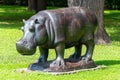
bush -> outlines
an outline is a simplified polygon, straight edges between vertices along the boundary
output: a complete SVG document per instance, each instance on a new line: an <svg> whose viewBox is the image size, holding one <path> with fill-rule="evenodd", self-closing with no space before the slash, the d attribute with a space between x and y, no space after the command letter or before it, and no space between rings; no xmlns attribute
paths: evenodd
<svg viewBox="0 0 120 80"><path fill-rule="evenodd" d="M120 10L120 0L105 0L105 8L108 9L116 9Z"/></svg>
<svg viewBox="0 0 120 80"><path fill-rule="evenodd" d="M28 0L16 0L16 4L21 5L26 5L27 7L28 3Z"/></svg>
<svg viewBox="0 0 120 80"><path fill-rule="evenodd" d="M64 7L67 6L67 0L47 0L47 5L50 6L59 6L62 7L60 6Z"/></svg>
<svg viewBox="0 0 120 80"><path fill-rule="evenodd" d="M17 0L3 0L3 4L12 5L14 5L16 1Z"/></svg>

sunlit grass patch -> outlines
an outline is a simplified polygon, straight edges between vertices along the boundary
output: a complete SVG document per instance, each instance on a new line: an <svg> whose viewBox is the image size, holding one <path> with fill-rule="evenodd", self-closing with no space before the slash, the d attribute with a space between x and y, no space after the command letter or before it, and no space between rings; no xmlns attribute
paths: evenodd
<svg viewBox="0 0 120 80"><path fill-rule="evenodd" d="M112 40L112 44L106 45L96 45L95 48L93 56L93 58L97 65L104 65L108 67L104 69L103 69L81 72L69 75L63 75L57 76L45 74L41 74L37 72L31 73L23 73L15 72L15 70L21 68L28 67L29 64L33 62L40 56L38 48L37 51L34 55L30 56L23 56L19 54L16 50L16 41L20 39L21 38L23 34L21 30L20 29L23 24L22 19L27 19L35 13L27 10L27 7L14 6L10 6L0 5L0 80L51 80L63 80L61 79L68 80L119 80L120 74L120 34L120 11L112 10L113 11L109 10L105 11L104 20L104 24L106 29ZM74 48L69 48L71 49L66 49L65 54L65 58L68 58L73 52L74 54ZM52 50L50 50L48 60L56 59L55 58L55 52L52 48ZM84 45L83 47L82 54L84 54L86 49Z"/></svg>

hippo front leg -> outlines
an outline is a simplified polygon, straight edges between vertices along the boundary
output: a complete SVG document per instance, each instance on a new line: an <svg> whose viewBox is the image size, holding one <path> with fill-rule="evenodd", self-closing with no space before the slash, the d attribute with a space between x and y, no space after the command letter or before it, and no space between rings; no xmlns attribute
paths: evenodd
<svg viewBox="0 0 120 80"><path fill-rule="evenodd" d="M94 48L95 45L94 40L90 40L85 43L87 50L86 48L86 52L85 55L81 57L82 60L86 60L87 61L92 59L92 56Z"/></svg>
<svg viewBox="0 0 120 80"><path fill-rule="evenodd" d="M57 45L55 49L56 53L56 58L50 65L50 67L58 67L63 66L64 68L65 65L64 56L65 44L64 43L61 43L57 44Z"/></svg>
<svg viewBox="0 0 120 80"><path fill-rule="evenodd" d="M48 49L40 47L39 46L40 54L40 58L36 61L33 63L29 65L28 69L33 70L43 70L44 68L38 64L46 62L48 57Z"/></svg>
<svg viewBox="0 0 120 80"><path fill-rule="evenodd" d="M40 58L35 62L37 63L41 63L42 62L43 63L47 61L48 55L48 49L41 47L39 47L40 54Z"/></svg>

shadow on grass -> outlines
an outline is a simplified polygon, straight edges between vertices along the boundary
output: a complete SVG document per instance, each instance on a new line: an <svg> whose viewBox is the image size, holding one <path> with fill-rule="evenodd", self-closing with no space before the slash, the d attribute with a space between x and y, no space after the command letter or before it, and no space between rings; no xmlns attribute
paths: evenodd
<svg viewBox="0 0 120 80"><path fill-rule="evenodd" d="M27 7L17 6L10 6L0 5L0 18L1 16L0 21L14 21L12 22L17 21L19 21L23 19L27 19L32 15L35 13L33 12L28 11Z"/></svg>
<svg viewBox="0 0 120 80"><path fill-rule="evenodd" d="M22 20L23 19L27 19L35 13L33 12L31 12L27 10L27 7L19 6L14 6L0 5L0 28L7 29L21 29L19 28L23 25Z"/></svg>
<svg viewBox="0 0 120 80"><path fill-rule="evenodd" d="M120 64L120 60L102 60L100 61L95 61L97 65L106 65L107 66Z"/></svg>
<svg viewBox="0 0 120 80"><path fill-rule="evenodd" d="M114 41L120 41L120 34L119 36L120 32L120 11L116 11L114 10L112 11L107 12L109 13L105 13L104 18L104 23L106 27L108 30L108 32L113 42Z"/></svg>

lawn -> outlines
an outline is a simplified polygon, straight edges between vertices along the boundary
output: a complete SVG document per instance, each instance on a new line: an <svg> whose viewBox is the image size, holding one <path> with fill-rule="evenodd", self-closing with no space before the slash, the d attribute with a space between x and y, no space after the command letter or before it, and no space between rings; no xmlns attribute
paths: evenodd
<svg viewBox="0 0 120 80"><path fill-rule="evenodd" d="M74 74L66 75L61 75L57 76L46 74L41 74L37 72L29 73L25 73L15 72L16 69L23 68L27 67L30 63L34 62L39 56L39 51L37 50L36 54L32 56L23 56L19 54L16 50L16 46L15 45L16 41L20 39L22 36L22 32L20 29L23 24L22 21L22 19L27 19L35 13L33 12L28 11L26 7L14 6L8 6L0 5L0 80L63 80L61 79L66 80L120 80L120 11L116 10L105 10L105 16L104 14L105 20L104 18L105 26L105 27L109 35L112 40L112 43L108 45L96 45L93 56L94 61L99 65L103 65L108 66L104 69L101 69L89 71L79 72ZM73 53L70 53L74 51L73 47L69 49L67 49L65 53L65 57L67 57ZM55 58L55 54L54 50L50 50L49 60L53 59ZM85 46L83 49L83 53L85 50Z"/></svg>

